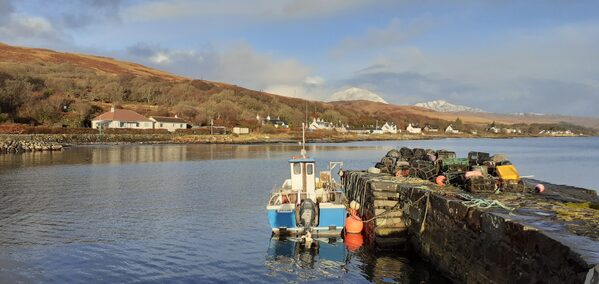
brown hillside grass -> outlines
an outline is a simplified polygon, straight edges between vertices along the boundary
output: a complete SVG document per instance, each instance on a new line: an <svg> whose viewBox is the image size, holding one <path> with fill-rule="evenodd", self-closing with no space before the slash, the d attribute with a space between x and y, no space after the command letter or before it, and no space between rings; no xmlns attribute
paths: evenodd
<svg viewBox="0 0 599 284"><path fill-rule="evenodd" d="M57 124L72 127L83 127L89 125L89 119L114 105L133 110L147 116L153 115L180 116L192 124L207 125L213 120L224 126L257 124L256 116L284 119L293 128L298 128L306 118L319 117L329 122L348 124L355 127L372 127L390 121L405 129L408 123L415 123L423 126L429 124L439 127L445 127L457 119L480 128L494 121L501 124L530 123L556 124L562 121L599 129L599 119L557 116L529 117L473 113L442 113L412 106L402 106L365 101L325 102L304 100L251 90L231 84L201 80L194 80L134 63L121 61L106 57L82 54L58 52L46 49L10 46L0 43L0 99L4 96L6 103L0 114L0 122L14 122L49 125ZM70 106L66 112L60 111L64 105Z"/></svg>

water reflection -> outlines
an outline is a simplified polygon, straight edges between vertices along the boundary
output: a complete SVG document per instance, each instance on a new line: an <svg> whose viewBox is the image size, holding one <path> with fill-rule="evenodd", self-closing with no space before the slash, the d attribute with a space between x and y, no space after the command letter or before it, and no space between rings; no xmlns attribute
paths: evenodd
<svg viewBox="0 0 599 284"><path fill-rule="evenodd" d="M279 158L290 153L298 152L301 147L296 144L271 144L267 145L128 145L106 146L79 146L67 148L63 151L55 152L29 152L13 155L0 155L0 166L11 167L36 166L79 164L92 164L99 165L103 164L116 165L126 163L149 163L204 160L249 159L266 159ZM308 146L308 151L313 155L330 151L362 151L370 149L380 149L384 147L352 146L326 144Z"/></svg>
<svg viewBox="0 0 599 284"><path fill-rule="evenodd" d="M269 244L265 266L269 269L270 275L275 277L281 273L295 275L300 278L307 279L313 278L316 279L335 277L341 272L346 270L346 266L349 261L348 254L344 246L342 238L322 239L314 239L314 241L308 244L297 239L282 239L272 238Z"/></svg>
<svg viewBox="0 0 599 284"><path fill-rule="evenodd" d="M269 270L269 276L280 279L284 278L288 281L300 280L305 281L316 280L323 281L339 279L345 279L351 282L361 282L368 281L378 283L451 283L438 274L424 263L405 252L390 252L384 253L376 250L372 247L367 246L356 249L350 249L341 238L323 239L317 239L309 245L299 239L293 238L280 239L272 237L267 251L265 265ZM351 275L357 271L361 277Z"/></svg>

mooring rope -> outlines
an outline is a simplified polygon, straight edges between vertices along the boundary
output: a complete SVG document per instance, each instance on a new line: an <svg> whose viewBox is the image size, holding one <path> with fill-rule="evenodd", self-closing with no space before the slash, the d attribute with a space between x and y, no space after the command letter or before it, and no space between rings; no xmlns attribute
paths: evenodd
<svg viewBox="0 0 599 284"><path fill-rule="evenodd" d="M510 207L497 200L493 200L482 198L476 198L468 194L464 193L461 193L457 195L461 198L466 200L461 202L469 208L475 207L485 209L493 208L493 207L497 208L501 208L511 212L515 210L515 208Z"/></svg>

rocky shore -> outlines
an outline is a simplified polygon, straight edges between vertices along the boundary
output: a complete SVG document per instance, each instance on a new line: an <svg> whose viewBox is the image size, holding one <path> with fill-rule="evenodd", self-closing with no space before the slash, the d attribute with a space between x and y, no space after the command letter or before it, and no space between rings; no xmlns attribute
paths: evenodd
<svg viewBox="0 0 599 284"><path fill-rule="evenodd" d="M60 151L63 149L63 145L58 143L48 142L31 141L15 140L6 140L4 141L0 141L0 154L13 153L31 152L42 151Z"/></svg>

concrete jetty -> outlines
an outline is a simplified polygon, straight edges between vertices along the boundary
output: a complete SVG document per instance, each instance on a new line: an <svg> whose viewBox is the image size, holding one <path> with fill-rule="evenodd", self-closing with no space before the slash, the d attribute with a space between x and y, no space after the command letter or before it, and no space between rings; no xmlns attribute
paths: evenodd
<svg viewBox="0 0 599 284"><path fill-rule="evenodd" d="M457 282L472 283L599 283L599 199L595 191L544 183L545 191L539 194L533 191L473 193L451 185L441 186L422 178L397 176L392 173L371 173L367 171L343 171L342 183L349 198L362 204L360 215L366 221L364 235L381 250L415 250L447 276ZM522 180L523 185L539 183L533 180Z"/></svg>

